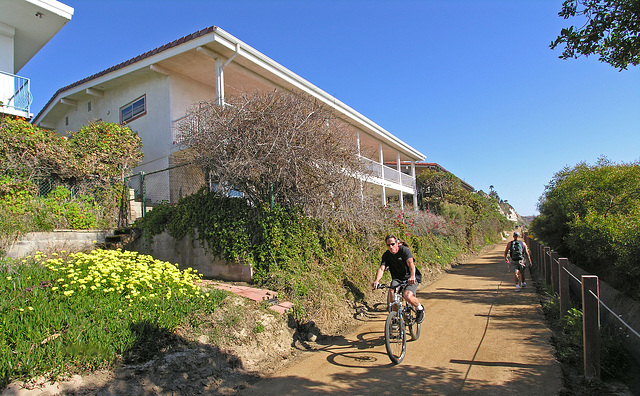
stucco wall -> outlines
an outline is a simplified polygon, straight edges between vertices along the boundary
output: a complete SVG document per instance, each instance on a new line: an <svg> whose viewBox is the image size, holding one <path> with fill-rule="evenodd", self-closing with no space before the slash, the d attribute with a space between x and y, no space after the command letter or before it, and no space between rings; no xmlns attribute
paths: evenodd
<svg viewBox="0 0 640 396"><path fill-rule="evenodd" d="M11 74L15 74L14 65L14 44L15 28L4 24L0 23L0 70Z"/></svg>

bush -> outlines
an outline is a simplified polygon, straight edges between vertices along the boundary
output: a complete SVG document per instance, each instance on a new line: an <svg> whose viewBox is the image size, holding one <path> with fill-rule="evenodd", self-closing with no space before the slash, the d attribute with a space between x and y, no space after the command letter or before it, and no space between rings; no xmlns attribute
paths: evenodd
<svg viewBox="0 0 640 396"><path fill-rule="evenodd" d="M87 229L115 227L122 194L122 176L138 163L142 157L140 138L128 128L116 124L100 122L89 124L67 138L49 131L38 128L21 119L1 118L0 123L0 238L1 248L18 235L33 231L48 231L55 228Z"/></svg>
<svg viewBox="0 0 640 396"><path fill-rule="evenodd" d="M602 157L593 167L582 162L573 168L566 168L555 174L539 203L540 216L535 219L531 227L533 233L543 242L587 271L597 275L610 284L635 299L640 299L640 248L636 242L640 234L640 165L636 163L630 164L614 164Z"/></svg>

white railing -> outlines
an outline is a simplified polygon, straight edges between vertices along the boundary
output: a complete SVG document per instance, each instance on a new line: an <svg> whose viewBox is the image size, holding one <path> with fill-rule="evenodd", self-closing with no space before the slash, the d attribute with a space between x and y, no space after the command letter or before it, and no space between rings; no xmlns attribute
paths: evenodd
<svg viewBox="0 0 640 396"><path fill-rule="evenodd" d="M360 158L365 164L367 169L371 171L372 176L410 188L414 190L415 182L415 178L410 175L405 174L397 170L387 166L379 163L368 158L360 156Z"/></svg>
<svg viewBox="0 0 640 396"><path fill-rule="evenodd" d="M30 109L30 105L32 101L32 96L30 90L30 79L0 71L0 106L6 108L20 112L23 112L27 115L29 115Z"/></svg>

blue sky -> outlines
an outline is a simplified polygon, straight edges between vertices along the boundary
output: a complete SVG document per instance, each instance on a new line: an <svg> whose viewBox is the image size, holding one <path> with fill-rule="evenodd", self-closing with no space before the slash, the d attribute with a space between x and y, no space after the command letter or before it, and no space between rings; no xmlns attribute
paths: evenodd
<svg viewBox="0 0 640 396"><path fill-rule="evenodd" d="M594 57L560 61L560 49L550 50L549 44L569 23L558 16L563 1L539 0L306 0L174 0L62 0L75 9L73 18L18 74L31 79L33 99L32 112L37 114L57 89L147 51L211 25L218 26L329 93L425 154L427 162L437 162L479 190L489 191L490 185L522 215L537 214L536 203L555 172L583 161L594 163L602 154L615 162L630 162L640 159L640 71L637 67L620 72Z"/></svg>

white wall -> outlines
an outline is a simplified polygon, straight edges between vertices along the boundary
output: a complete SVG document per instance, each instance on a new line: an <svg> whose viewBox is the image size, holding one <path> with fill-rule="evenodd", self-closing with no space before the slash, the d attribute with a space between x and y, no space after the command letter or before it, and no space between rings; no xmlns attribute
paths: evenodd
<svg viewBox="0 0 640 396"><path fill-rule="evenodd" d="M7 24L0 23L0 70L11 74L15 74L14 67L14 41L15 29Z"/></svg>
<svg viewBox="0 0 640 396"><path fill-rule="evenodd" d="M92 121L101 120L107 122L120 123L120 108L146 94L146 114L131 121L128 126L141 137L143 145L144 157L139 166L131 172L135 174L142 171L146 173L160 169L166 169L169 165L169 156L172 149L171 130L169 77L156 73L148 73L140 75L128 82L111 89L103 91L103 96L93 96L86 94L78 95L76 107L66 106L66 112L59 120L55 128L59 132L73 133ZM153 203L169 199L169 178L168 171L160 174L150 176L146 180L152 188L147 190L147 197ZM134 183L133 188L139 193L139 183ZM91 101L91 110L88 110L88 101ZM66 125L65 117L69 118L69 125Z"/></svg>
<svg viewBox="0 0 640 396"><path fill-rule="evenodd" d="M170 78L171 92L171 119L175 120L185 115L188 108L197 103L203 101L211 101L215 100L215 87L206 85L180 74L172 74ZM215 71L211 70L212 74Z"/></svg>

